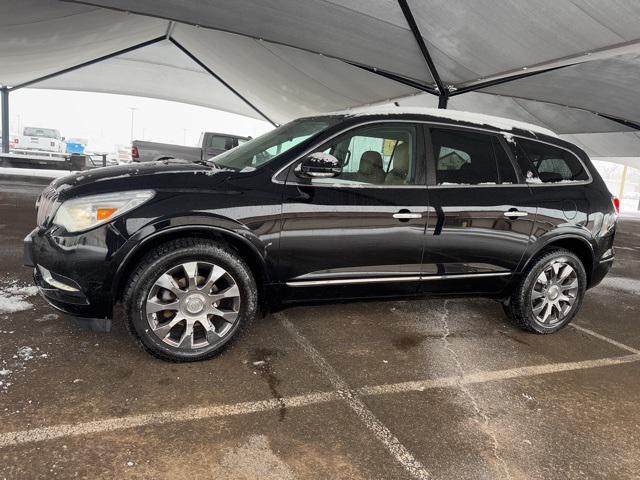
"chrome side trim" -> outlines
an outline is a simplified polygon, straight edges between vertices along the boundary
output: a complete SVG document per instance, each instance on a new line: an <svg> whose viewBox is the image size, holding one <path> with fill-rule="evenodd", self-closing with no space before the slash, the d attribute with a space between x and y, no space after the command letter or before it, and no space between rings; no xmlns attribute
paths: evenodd
<svg viewBox="0 0 640 480"><path fill-rule="evenodd" d="M288 287L307 287L316 286L339 285L364 284L373 283L423 281L456 279L485 277L506 276L511 275L511 272L492 272L484 273L465 274L432 275L420 276L384 277L358 278L326 280L297 281L285 282Z"/></svg>

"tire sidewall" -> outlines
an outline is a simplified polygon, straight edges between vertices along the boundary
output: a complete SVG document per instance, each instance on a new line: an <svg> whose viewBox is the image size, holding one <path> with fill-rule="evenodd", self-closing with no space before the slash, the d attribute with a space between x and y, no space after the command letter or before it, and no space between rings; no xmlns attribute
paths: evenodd
<svg viewBox="0 0 640 480"><path fill-rule="evenodd" d="M154 260L141 272L134 285L129 312L129 321L136 334L145 347L176 360L188 361L209 358L222 350L255 315L257 310L257 300L255 283L248 269L240 259L236 258L225 250L207 245L195 245L177 250ZM148 295L156 280L169 269L180 264L195 261L210 262L224 269L232 276L240 291L240 307L237 319L232 328L223 339L216 344L188 351L182 350L165 343L153 333L145 315L145 307Z"/></svg>
<svg viewBox="0 0 640 480"><path fill-rule="evenodd" d="M528 326L532 329L539 333L552 333L561 329L569 323L580 309L583 299L587 281L584 267L581 261L573 254L567 251L553 251L541 257L529 272L523 284L521 295L521 299ZM570 311L562 321L556 324L549 326L541 324L536 320L531 303L531 297L535 283L539 275L551 264L558 261L562 261L570 265L576 272L578 283L578 289L577 298Z"/></svg>

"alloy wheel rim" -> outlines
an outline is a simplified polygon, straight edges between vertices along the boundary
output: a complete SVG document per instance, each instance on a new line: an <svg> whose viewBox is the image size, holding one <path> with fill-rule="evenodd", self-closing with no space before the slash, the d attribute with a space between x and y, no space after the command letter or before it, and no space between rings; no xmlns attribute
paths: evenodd
<svg viewBox="0 0 640 480"><path fill-rule="evenodd" d="M158 277L149 291L145 305L145 314L152 332L164 343L173 347L185 350L194 350L217 344L230 333L238 318L241 300L238 286L231 274L221 267L212 263L196 261L184 263L171 268Z"/></svg>
<svg viewBox="0 0 640 480"><path fill-rule="evenodd" d="M571 265L561 260L555 260L546 266L536 279L531 294L531 306L536 322L545 327L551 327L563 321L571 311L578 298L579 284L577 273Z"/></svg>

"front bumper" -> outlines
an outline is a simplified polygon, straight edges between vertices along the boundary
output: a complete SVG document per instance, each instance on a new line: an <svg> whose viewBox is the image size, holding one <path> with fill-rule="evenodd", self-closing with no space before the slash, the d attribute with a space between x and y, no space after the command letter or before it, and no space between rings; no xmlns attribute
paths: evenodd
<svg viewBox="0 0 640 480"><path fill-rule="evenodd" d="M76 235L56 235L55 227L53 232L38 228L34 229L23 241L23 259L25 265L34 269L34 281L44 299L56 309L71 316L98 319L111 318L113 309L112 290L114 267L114 254L123 243L122 238L107 225L82 234Z"/></svg>

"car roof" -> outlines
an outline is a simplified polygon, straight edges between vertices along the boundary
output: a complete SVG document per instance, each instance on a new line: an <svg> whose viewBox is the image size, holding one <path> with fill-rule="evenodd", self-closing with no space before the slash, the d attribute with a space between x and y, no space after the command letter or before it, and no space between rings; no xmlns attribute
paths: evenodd
<svg viewBox="0 0 640 480"><path fill-rule="evenodd" d="M375 106L361 107L337 112L333 112L327 115L341 115L349 117L358 117L371 115L380 116L391 115L389 116L404 115L417 115L426 116L470 124L484 127L488 126L503 131L511 131L515 129L531 133L535 135L539 134L559 138L557 134L549 129L528 123L495 116L463 111L422 107Z"/></svg>

